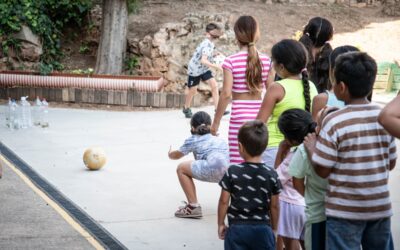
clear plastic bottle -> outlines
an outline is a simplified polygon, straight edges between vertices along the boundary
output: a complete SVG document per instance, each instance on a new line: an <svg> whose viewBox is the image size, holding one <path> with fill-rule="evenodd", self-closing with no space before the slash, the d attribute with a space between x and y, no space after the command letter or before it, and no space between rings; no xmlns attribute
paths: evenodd
<svg viewBox="0 0 400 250"><path fill-rule="evenodd" d="M21 117L21 123L23 130L32 126L31 109L31 105L27 100L28 97L21 97L21 102L20 100L21 109L20 107L21 113L20 111Z"/></svg>
<svg viewBox="0 0 400 250"><path fill-rule="evenodd" d="M5 123L6 127L10 128L11 126L10 117L10 113L11 111L12 101L10 97L8 99L7 110L6 108L5 119Z"/></svg>
<svg viewBox="0 0 400 250"><path fill-rule="evenodd" d="M40 124L42 113L42 102L40 100L38 96L37 96L34 107L33 108L33 125L38 126L40 126Z"/></svg>
<svg viewBox="0 0 400 250"><path fill-rule="evenodd" d="M40 122L42 128L49 127L49 123L48 116L49 111L48 109L49 105L47 101L45 100L47 99L43 99L42 104L42 118Z"/></svg>
<svg viewBox="0 0 400 250"><path fill-rule="evenodd" d="M10 109L10 129L12 130L16 129L20 129L21 127L20 111L20 107L18 105L15 100L12 100L11 106Z"/></svg>

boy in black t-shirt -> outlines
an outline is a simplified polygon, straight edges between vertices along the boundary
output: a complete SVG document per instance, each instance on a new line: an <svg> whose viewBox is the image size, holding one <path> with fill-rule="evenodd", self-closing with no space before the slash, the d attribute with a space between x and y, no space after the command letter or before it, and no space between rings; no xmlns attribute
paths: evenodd
<svg viewBox="0 0 400 250"><path fill-rule="evenodd" d="M268 133L266 125L258 120L246 122L240 129L238 136L240 156L246 161L237 165L231 165L220 182L222 189L218 207L218 234L220 239L224 239L225 250L236 249L275 249L275 241L274 232L276 232L279 213L279 194L281 190L281 185L276 172L272 166L267 166L262 162L261 155L266 148L268 141ZM229 227L226 226L224 220L227 215Z"/></svg>

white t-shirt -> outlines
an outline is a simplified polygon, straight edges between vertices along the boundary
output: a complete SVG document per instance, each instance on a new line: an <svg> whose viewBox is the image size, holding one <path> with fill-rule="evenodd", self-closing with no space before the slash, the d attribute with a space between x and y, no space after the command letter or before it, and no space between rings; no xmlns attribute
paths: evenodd
<svg viewBox="0 0 400 250"><path fill-rule="evenodd" d="M199 76L210 70L207 66L201 63L201 59L203 55L207 55L208 61L213 62L213 57L214 45L210 40L206 38L201 42L199 46L197 46L196 50L189 62L188 67L188 75L193 76Z"/></svg>

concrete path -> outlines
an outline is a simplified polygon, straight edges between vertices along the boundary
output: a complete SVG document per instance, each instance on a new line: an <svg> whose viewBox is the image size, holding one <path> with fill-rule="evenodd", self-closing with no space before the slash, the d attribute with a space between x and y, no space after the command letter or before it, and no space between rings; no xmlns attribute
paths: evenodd
<svg viewBox="0 0 400 250"><path fill-rule="evenodd" d="M189 135L189 120L185 119L180 110L141 112L117 112L64 109L50 109L50 125L49 129L34 128L17 131L9 131L1 123L0 130L0 140L10 148L65 195L89 214L126 246L130 249L161 249L165 250L188 249L223 249L223 242L217 238L217 227L216 214L220 188L215 184L196 182L199 201L203 207L204 218L199 220L193 219L180 219L173 216L176 209L185 198L176 176L176 166L180 161L168 160L167 153L170 145L177 149ZM104 168L99 171L88 171L83 164L82 157L84 150L91 146L102 146L107 153L108 162ZM400 246L400 225L394 222L400 221L400 197L396 192L400 187L400 164L392 173L390 183L392 191L391 195L396 215L393 218L393 232L396 246ZM221 137L227 138L228 117L222 120ZM201 109L213 114L213 107L206 107ZM0 111L0 117L4 111L4 107Z"/></svg>
<svg viewBox="0 0 400 250"><path fill-rule="evenodd" d="M29 187L27 183L16 174L13 167L2 161L3 171L3 177L0 181L1 198L0 207L0 249L60 249L66 250L95 249L84 236L79 233L68 223L61 216L53 207Z"/></svg>

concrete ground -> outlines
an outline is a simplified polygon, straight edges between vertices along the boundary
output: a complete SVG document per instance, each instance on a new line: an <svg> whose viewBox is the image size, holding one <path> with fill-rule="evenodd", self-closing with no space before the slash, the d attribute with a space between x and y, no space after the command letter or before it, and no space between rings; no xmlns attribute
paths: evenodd
<svg viewBox="0 0 400 250"><path fill-rule="evenodd" d="M4 178L0 179L1 194L0 211L0 249L59 249L72 250L95 249L92 245L57 213L49 204L39 196L7 165L3 163L3 170Z"/></svg>
<svg viewBox="0 0 400 250"><path fill-rule="evenodd" d="M173 216L176 209L185 198L176 176L176 166L180 161L168 160L167 153L170 145L176 150L189 135L189 120L185 119L180 110L141 112L114 112L95 110L84 110L55 108L50 110L50 127L46 129L35 127L26 130L10 131L0 124L0 140L10 148L40 174L105 228L128 248L137 250L144 249L223 249L223 242L218 239L216 215L220 188L215 184L196 182L198 197L205 216L201 219L180 219ZM400 221L400 197L396 192L400 187L400 163L390 176L391 194L395 215L392 219L395 246L400 246L400 224L394 222ZM88 171L83 164L82 157L84 150L91 146L102 146L106 152L108 159L106 166L99 171ZM227 133L228 117L224 117L219 135L226 139ZM0 248L8 248L4 239L13 235L6 232L0 234ZM7 169L0 184L14 178ZM213 113L213 107L205 107L200 109ZM12 227L22 227L19 223L16 217ZM0 192L0 200L4 200L4 192ZM4 115L4 106L0 110L0 116Z"/></svg>

